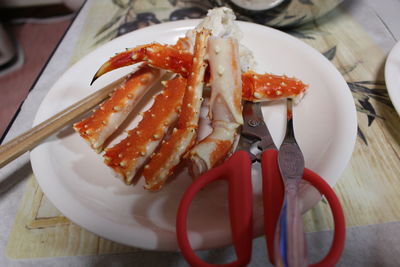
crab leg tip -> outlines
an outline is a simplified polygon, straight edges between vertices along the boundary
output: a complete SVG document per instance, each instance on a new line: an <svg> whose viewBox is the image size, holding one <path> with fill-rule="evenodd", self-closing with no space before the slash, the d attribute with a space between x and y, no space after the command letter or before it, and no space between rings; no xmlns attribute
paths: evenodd
<svg viewBox="0 0 400 267"><path fill-rule="evenodd" d="M91 86L96 80L97 80L99 76L98 77L97 72L93 77L90 83Z"/></svg>

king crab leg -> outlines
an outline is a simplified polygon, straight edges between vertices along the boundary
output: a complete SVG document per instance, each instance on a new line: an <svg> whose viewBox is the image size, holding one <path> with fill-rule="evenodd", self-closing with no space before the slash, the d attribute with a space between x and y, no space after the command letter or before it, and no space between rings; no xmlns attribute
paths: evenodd
<svg viewBox="0 0 400 267"><path fill-rule="evenodd" d="M204 59L207 49L207 42L210 35L210 30L203 29L196 34L196 39L194 49L193 64L189 75L183 100L182 107L177 126L172 132L171 136L166 142L162 144L159 151L153 155L149 162L144 168L143 174L145 178L145 188L153 191L161 189L164 184L174 169L180 162L184 154L192 147L196 140L200 109L202 101L202 95L204 83L204 77L207 64Z"/></svg>
<svg viewBox="0 0 400 267"><path fill-rule="evenodd" d="M156 43L138 46L117 54L103 64L96 73L93 78L91 84L98 78L106 73L115 69L142 62L145 62L154 67L170 71L176 73L184 73L184 77L188 77L188 72L191 68L192 54L185 48L185 44L181 41L176 44L175 46L163 45Z"/></svg>
<svg viewBox="0 0 400 267"><path fill-rule="evenodd" d="M285 75L281 76L272 74L259 74L253 71L249 71L241 75L243 89L242 92L242 96L243 100L255 102L271 101L281 99L287 98L291 98L295 101L300 100L306 91L308 86L298 79L289 77Z"/></svg>
<svg viewBox="0 0 400 267"><path fill-rule="evenodd" d="M214 121L212 125L213 130L212 133L202 140L191 149L186 157L187 157L187 161L190 175L195 178L199 176L203 173L223 162L230 153L232 152L235 139L237 136L237 131L240 125L235 123L223 121Z"/></svg>
<svg viewBox="0 0 400 267"><path fill-rule="evenodd" d="M104 157L105 163L115 171L122 179L127 184L131 184L138 171L147 161L161 142L167 132L178 118L186 85L186 79L181 77L177 77L171 80L165 82L165 88L155 97L152 107L145 112L142 119L136 127L128 132L128 136L119 143L110 148L107 148Z"/></svg>
<svg viewBox="0 0 400 267"><path fill-rule="evenodd" d="M209 116L212 120L212 125L213 129L212 133L191 149L188 154L189 168L190 174L195 177L212 168L224 160L231 151L239 128L243 123L241 97L242 84L238 53L238 45L236 39L226 38L213 38L209 40L208 49L211 77L211 96L209 104Z"/></svg>
<svg viewBox="0 0 400 267"><path fill-rule="evenodd" d="M213 38L209 40L209 47L208 51L211 76L211 95L209 103L209 118L216 120L221 120L234 123L243 124L242 109L242 86L241 75L238 52L238 45L236 40L231 38Z"/></svg>
<svg viewBox="0 0 400 267"><path fill-rule="evenodd" d="M113 57L102 65L93 78L92 82L104 74L115 69L144 61L156 68L164 69L181 75L184 77L188 77L192 66L193 54L187 50L189 45L182 37L174 46L167 45L163 45L156 43L136 47L120 53ZM242 99L255 102L266 101L271 101L291 97L295 100L301 98L308 86L297 79L285 76L275 75L266 73L264 74L259 74L253 71L248 71L242 74ZM205 78L207 84L209 75L206 73Z"/></svg>
<svg viewBox="0 0 400 267"><path fill-rule="evenodd" d="M190 51L191 49L192 48L190 43L187 37L180 37L176 43L172 47L177 49L179 50L183 50Z"/></svg>
<svg viewBox="0 0 400 267"><path fill-rule="evenodd" d="M105 73L116 68L141 62L146 62L150 63L141 65L136 73L130 75L120 88L116 90L106 102L101 104L99 109L94 111L91 116L79 122L74 124L74 128L90 145L97 153L101 152L105 141L120 125L146 92L161 78L163 71L157 70L148 66L151 63L155 62L158 67L167 69L171 71L176 72L185 70L187 58L192 59L192 54L186 51L191 46L186 38L180 38L174 46L165 46L155 43L136 47L128 50L113 57L113 60L107 61L97 72L92 81L92 82ZM143 81L149 81L148 85L142 86Z"/></svg>
<svg viewBox="0 0 400 267"><path fill-rule="evenodd" d="M135 72L129 75L119 88L116 88L115 91L108 100L101 104L99 108L95 110L91 116L82 120L74 124L73 127L90 145L97 153L101 152L105 141L121 124L144 95L153 85L159 81L162 75L162 71L144 65Z"/></svg>

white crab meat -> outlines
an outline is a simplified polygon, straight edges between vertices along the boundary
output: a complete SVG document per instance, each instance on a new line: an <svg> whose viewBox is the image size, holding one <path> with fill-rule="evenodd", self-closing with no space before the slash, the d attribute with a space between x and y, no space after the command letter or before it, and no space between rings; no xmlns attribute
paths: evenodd
<svg viewBox="0 0 400 267"><path fill-rule="evenodd" d="M238 40L239 44L240 67L243 73L251 69L254 69L256 65L253 54L250 50L239 42L243 39L243 34L242 32L235 22L236 17L231 9L224 7L209 9L207 16L198 24L194 30L190 30L186 33L189 43L194 44L195 34L199 29L205 28L210 29L213 37L232 38Z"/></svg>
<svg viewBox="0 0 400 267"><path fill-rule="evenodd" d="M212 168L225 159L232 151L234 142L239 128L243 123L242 110L242 92L241 73L239 64L238 47L237 41L232 38L211 38L209 41L208 51L211 76L211 98L209 104L209 116L212 120L213 132L190 150L188 158L190 162L189 169L191 174L195 177Z"/></svg>

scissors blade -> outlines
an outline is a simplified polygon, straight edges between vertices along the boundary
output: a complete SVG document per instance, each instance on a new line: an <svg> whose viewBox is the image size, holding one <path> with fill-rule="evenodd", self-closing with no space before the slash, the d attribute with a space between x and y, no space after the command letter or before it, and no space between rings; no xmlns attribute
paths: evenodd
<svg viewBox="0 0 400 267"><path fill-rule="evenodd" d="M294 181L299 182L303 175L304 170L305 166L304 159L303 155L296 141L294 133L292 110L292 105L291 100L288 99L288 104L287 127L285 137L280 147L278 155L278 163L281 174L285 184L289 181Z"/></svg>
<svg viewBox="0 0 400 267"><path fill-rule="evenodd" d="M283 143L280 148L278 156L278 162L280 171L285 184L290 181L299 182L303 175L304 169L304 159L299 147L296 143Z"/></svg>
<svg viewBox="0 0 400 267"><path fill-rule="evenodd" d="M304 158L295 138L293 126L292 105L292 100L288 99L287 102L287 127L285 137L278 153L278 164L285 187L284 205L280 220L284 227L279 230L286 240L283 240L283 244L287 244L282 255L287 262L289 266L307 266L307 262L306 243L304 233L304 228L301 217L301 212L298 197L298 191L299 183L303 176L304 170Z"/></svg>
<svg viewBox="0 0 400 267"><path fill-rule="evenodd" d="M254 139L250 138L247 137L241 134L236 148L235 151L243 150L244 151L248 152L249 156L250 156L251 162L255 162L257 160L257 156L252 153L251 150L254 143Z"/></svg>
<svg viewBox="0 0 400 267"><path fill-rule="evenodd" d="M258 147L262 150L271 149L277 149L274 143L271 135L266 124L265 123L261 108L261 103L254 103L249 101L245 101L243 107L243 114L244 122L241 135L249 138L253 138L261 141Z"/></svg>

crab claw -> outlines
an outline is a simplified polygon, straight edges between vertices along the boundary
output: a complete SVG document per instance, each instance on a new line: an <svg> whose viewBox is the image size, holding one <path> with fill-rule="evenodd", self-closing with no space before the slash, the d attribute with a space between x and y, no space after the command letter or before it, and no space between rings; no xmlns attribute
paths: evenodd
<svg viewBox="0 0 400 267"><path fill-rule="evenodd" d="M142 62L147 62L150 66L170 71L176 73L180 73L183 77L188 77L188 72L191 68L192 60L192 53L183 48L183 45L176 46L162 45L158 43L153 43L145 45L138 46L117 54L104 63L95 74L91 82L91 84L98 78L106 73L119 68Z"/></svg>

